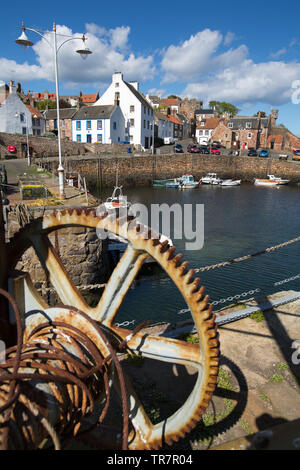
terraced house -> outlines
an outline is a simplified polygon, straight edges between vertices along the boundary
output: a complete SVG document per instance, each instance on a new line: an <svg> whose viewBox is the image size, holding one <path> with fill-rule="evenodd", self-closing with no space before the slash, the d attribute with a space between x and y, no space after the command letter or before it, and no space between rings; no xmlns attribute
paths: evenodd
<svg viewBox="0 0 300 470"><path fill-rule="evenodd" d="M121 143L124 139L124 131L125 123L123 114L119 106L115 105L105 105L101 106L89 106L80 108L74 115L72 119L72 141L89 143L110 144L116 144Z"/></svg>

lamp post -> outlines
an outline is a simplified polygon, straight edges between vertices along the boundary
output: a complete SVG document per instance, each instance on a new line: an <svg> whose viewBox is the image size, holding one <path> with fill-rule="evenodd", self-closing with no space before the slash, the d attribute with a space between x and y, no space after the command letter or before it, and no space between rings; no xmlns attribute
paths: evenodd
<svg viewBox="0 0 300 470"><path fill-rule="evenodd" d="M53 48L55 73L56 93L57 115L58 139L58 143L59 163L58 167L59 183L59 195L60 199L65 199L64 182L64 170L62 162L61 140L60 127L60 119L59 96L58 71L57 55L61 47L66 43L72 40L77 39L81 39L83 42L83 48L76 50L76 52L80 54L83 59L92 53L85 45L86 39L84 33L82 37L74 37L66 35L57 34L68 38L65 40L57 47L57 38L56 25L54 22L52 32L54 37L53 44L50 43L47 38L43 35L41 31L36 30L32 28L28 28L24 26L24 23L22 23L22 32L18 39L14 42L24 47L28 47L33 45L33 42L29 40L26 35L25 30L27 30L35 33L42 37Z"/></svg>
<svg viewBox="0 0 300 470"><path fill-rule="evenodd" d="M25 114L24 113L24 118L26 125L26 140L27 158L28 165L29 167L31 163L30 158L29 141L28 131L28 127L27 118ZM17 112L16 111L15 118L17 118L21 115Z"/></svg>

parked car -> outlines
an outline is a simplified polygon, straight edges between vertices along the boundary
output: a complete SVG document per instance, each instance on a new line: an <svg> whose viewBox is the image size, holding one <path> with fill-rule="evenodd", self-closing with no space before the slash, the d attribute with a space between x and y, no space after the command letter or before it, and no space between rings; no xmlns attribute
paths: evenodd
<svg viewBox="0 0 300 470"><path fill-rule="evenodd" d="M204 145L203 145L199 147L199 153L204 154L210 154L210 151L208 147Z"/></svg>
<svg viewBox="0 0 300 470"><path fill-rule="evenodd" d="M215 141L214 140L211 144L211 146L217 148L221 148L221 144L219 142Z"/></svg>
<svg viewBox="0 0 300 470"><path fill-rule="evenodd" d="M300 160L300 149L294 149L293 152L292 160L296 161L299 160Z"/></svg>
<svg viewBox="0 0 300 470"><path fill-rule="evenodd" d="M210 154L219 155L220 155L221 152L220 151L217 147L210 147L209 150L210 150Z"/></svg>
<svg viewBox="0 0 300 470"><path fill-rule="evenodd" d="M257 149L251 148L248 150L248 156L257 156L258 154L256 150Z"/></svg>
<svg viewBox="0 0 300 470"><path fill-rule="evenodd" d="M175 139L172 137L165 137L164 140L164 144L166 145L170 145L175 143Z"/></svg>
<svg viewBox="0 0 300 470"><path fill-rule="evenodd" d="M279 156L279 160L288 160L288 154L280 154Z"/></svg>
<svg viewBox="0 0 300 470"><path fill-rule="evenodd" d="M188 145L187 151L190 153L200 153L200 150L198 146L196 145L190 145L189 147Z"/></svg>
<svg viewBox="0 0 300 470"><path fill-rule="evenodd" d="M259 157L269 157L270 155L270 153L268 149L262 149L259 154Z"/></svg>
<svg viewBox="0 0 300 470"><path fill-rule="evenodd" d="M174 147L174 152L177 153L183 153L183 149L181 144L176 144Z"/></svg>

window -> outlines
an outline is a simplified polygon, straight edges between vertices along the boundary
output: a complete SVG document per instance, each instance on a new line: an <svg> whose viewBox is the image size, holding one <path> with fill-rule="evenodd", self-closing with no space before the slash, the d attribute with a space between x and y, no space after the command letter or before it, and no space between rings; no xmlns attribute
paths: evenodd
<svg viewBox="0 0 300 470"><path fill-rule="evenodd" d="M91 122L92 121L88 120L86 122L86 128L87 130L91 130Z"/></svg>
<svg viewBox="0 0 300 470"><path fill-rule="evenodd" d="M146 114L146 106L144 106L144 114Z"/></svg>
<svg viewBox="0 0 300 470"><path fill-rule="evenodd" d="M27 130L26 127L22 127L22 134L25 135L27 134Z"/></svg>
<svg viewBox="0 0 300 470"><path fill-rule="evenodd" d="M203 135L203 132L205 131L201 130L199 131L199 135Z"/></svg>
<svg viewBox="0 0 300 470"><path fill-rule="evenodd" d="M149 129L149 121L147 121L147 129Z"/></svg>
<svg viewBox="0 0 300 470"><path fill-rule="evenodd" d="M248 129L252 128L252 126L251 122L246 122L246 129Z"/></svg>
<svg viewBox="0 0 300 470"><path fill-rule="evenodd" d="M146 128L146 121L144 119L144 128Z"/></svg>
<svg viewBox="0 0 300 470"><path fill-rule="evenodd" d="M119 87L119 82L116 82L115 85L115 87Z"/></svg>
<svg viewBox="0 0 300 470"><path fill-rule="evenodd" d="M20 113L20 121L23 122L25 121L25 117L24 113Z"/></svg>
<svg viewBox="0 0 300 470"><path fill-rule="evenodd" d="M130 142L134 141L133 140L133 135L130 135Z"/></svg>
<svg viewBox="0 0 300 470"><path fill-rule="evenodd" d="M233 128L233 123L228 123L228 128Z"/></svg>
<svg viewBox="0 0 300 470"><path fill-rule="evenodd" d="M134 105L131 105L130 108L130 112L134 112L135 109Z"/></svg>
<svg viewBox="0 0 300 470"><path fill-rule="evenodd" d="M39 127L40 125L40 119L38 118L32 118L32 125L36 127Z"/></svg>
<svg viewBox="0 0 300 470"><path fill-rule="evenodd" d="M133 127L134 127L134 119L130 119L130 126Z"/></svg>
<svg viewBox="0 0 300 470"><path fill-rule="evenodd" d="M63 128L65 128L65 120L61 120L62 129Z"/></svg>
<svg viewBox="0 0 300 470"><path fill-rule="evenodd" d="M248 133L248 138L249 140L252 136L252 133Z"/></svg>
<svg viewBox="0 0 300 470"><path fill-rule="evenodd" d="M97 137L97 141L98 143L102 143L102 134L98 134Z"/></svg>
<svg viewBox="0 0 300 470"><path fill-rule="evenodd" d="M89 143L93 142L92 141L92 137L91 134L89 134L86 136L87 138L86 142Z"/></svg>
<svg viewBox="0 0 300 470"><path fill-rule="evenodd" d="M37 129L36 131L36 135L39 136L40 136L40 129Z"/></svg>
<svg viewBox="0 0 300 470"><path fill-rule="evenodd" d="M116 130L117 128L117 123L115 122L113 122L113 129Z"/></svg>
<svg viewBox="0 0 300 470"><path fill-rule="evenodd" d="M81 142L81 135L79 134L77 134L76 139L77 142Z"/></svg>
<svg viewBox="0 0 300 470"><path fill-rule="evenodd" d="M205 135L209 135L209 131L207 130L205 130Z"/></svg>
<svg viewBox="0 0 300 470"><path fill-rule="evenodd" d="M81 121L76 121L76 130L81 130Z"/></svg>
<svg viewBox="0 0 300 470"><path fill-rule="evenodd" d="M97 128L98 130L102 130L102 120L98 120L97 123Z"/></svg>
<svg viewBox="0 0 300 470"><path fill-rule="evenodd" d="M202 121L201 124L201 126L204 126L205 125L205 121Z"/></svg>

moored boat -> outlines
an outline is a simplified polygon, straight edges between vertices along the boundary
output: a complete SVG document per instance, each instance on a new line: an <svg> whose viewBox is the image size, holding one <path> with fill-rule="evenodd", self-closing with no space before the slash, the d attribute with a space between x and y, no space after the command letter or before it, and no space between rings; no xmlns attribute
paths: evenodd
<svg viewBox="0 0 300 470"><path fill-rule="evenodd" d="M199 186L199 182L194 181L194 177L192 175L186 174L187 175L183 175L180 179L179 177L179 189L193 189Z"/></svg>
<svg viewBox="0 0 300 470"><path fill-rule="evenodd" d="M268 178L272 181L274 181L281 185L286 184L288 184L290 180L279 178L281 177L276 177L273 175L268 175Z"/></svg>
<svg viewBox="0 0 300 470"><path fill-rule="evenodd" d="M223 181L219 178L218 178L216 173L208 173L208 174L200 179L200 184L212 184L217 185L215 184L219 184Z"/></svg>
<svg viewBox="0 0 300 470"><path fill-rule="evenodd" d="M241 180L236 180L228 179L223 181L219 184L223 187L236 186L237 186L241 184Z"/></svg>

